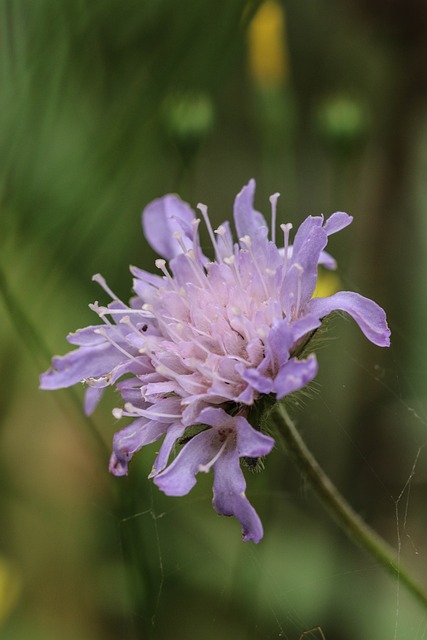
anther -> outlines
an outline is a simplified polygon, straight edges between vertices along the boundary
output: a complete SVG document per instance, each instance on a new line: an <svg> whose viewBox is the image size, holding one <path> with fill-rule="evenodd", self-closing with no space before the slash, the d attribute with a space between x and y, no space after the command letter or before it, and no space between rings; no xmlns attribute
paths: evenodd
<svg viewBox="0 0 427 640"><path fill-rule="evenodd" d="M93 281L97 282L112 299L116 300L120 300L108 286L104 278L101 274L100 275L99 273L92 276L92 281Z"/></svg>
<svg viewBox="0 0 427 640"><path fill-rule="evenodd" d="M227 236L227 229L225 225L221 224L215 231L216 234L220 236L222 241L225 248L225 250L229 257L233 257L233 248ZM227 258L224 258L224 262L226 262Z"/></svg>
<svg viewBox="0 0 427 640"><path fill-rule="evenodd" d="M177 230L173 234L173 238L176 239L184 254L185 252L186 254L187 249L183 241L182 234L181 232Z"/></svg>
<svg viewBox="0 0 427 640"><path fill-rule="evenodd" d="M280 195L279 193L275 193L269 197L269 200L271 204L271 238L273 243L275 243L275 238L276 232L275 234L276 226L276 217L277 201Z"/></svg>
<svg viewBox="0 0 427 640"><path fill-rule="evenodd" d="M250 249L252 244L251 241L251 239L249 235L246 235L239 239L239 240L242 244L246 245L247 248Z"/></svg>
<svg viewBox="0 0 427 640"><path fill-rule="evenodd" d="M214 250L216 259L221 263L221 257L217 247L215 236L213 230L208 214L208 207L200 202L197 206L203 217L210 237Z"/></svg>

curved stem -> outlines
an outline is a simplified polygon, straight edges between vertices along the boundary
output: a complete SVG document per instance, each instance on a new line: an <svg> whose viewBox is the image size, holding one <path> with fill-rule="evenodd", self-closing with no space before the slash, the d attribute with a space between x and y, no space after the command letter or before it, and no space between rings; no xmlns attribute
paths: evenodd
<svg viewBox="0 0 427 640"><path fill-rule="evenodd" d="M307 447L283 405L279 404L274 409L275 423L284 439L288 450L295 464L307 479L320 500L340 527L361 547L366 551L381 565L404 585L408 591L427 609L427 593L407 569L400 564L398 553L371 528L366 524L347 502L321 468Z"/></svg>

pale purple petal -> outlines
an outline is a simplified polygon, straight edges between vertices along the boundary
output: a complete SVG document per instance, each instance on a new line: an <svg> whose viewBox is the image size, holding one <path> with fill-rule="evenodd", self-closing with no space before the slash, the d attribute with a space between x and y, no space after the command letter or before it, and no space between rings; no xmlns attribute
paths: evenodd
<svg viewBox="0 0 427 640"><path fill-rule="evenodd" d="M292 263L283 281L281 296L283 305L287 316L294 318L298 316L300 305L305 305L311 298L315 289L317 281L317 275L319 259L321 252L327 243L327 237L326 233L322 227L314 225L299 248L292 253Z"/></svg>
<svg viewBox="0 0 427 640"><path fill-rule="evenodd" d="M193 437L184 447L172 463L161 473L154 478L154 482L166 495L173 496L179 496L186 495L193 487L196 483L196 475L200 470L200 466L205 465L211 461L217 453L219 449L215 429L210 429Z"/></svg>
<svg viewBox="0 0 427 640"><path fill-rule="evenodd" d="M140 361L127 359L120 363L115 367L109 371L99 376L88 376L85 380L85 382L94 388L100 389L104 389L105 387L114 385L119 378L124 375L129 373L133 373L137 375L141 375L153 371L152 366L149 370L141 356Z"/></svg>
<svg viewBox="0 0 427 640"><path fill-rule="evenodd" d="M231 430L235 430L237 434L237 443L236 448L239 457L259 457L267 455L274 446L274 440L270 437L263 434L253 428L243 416L232 416L220 408L209 407L202 410L198 418L198 422L217 428L227 428Z"/></svg>
<svg viewBox="0 0 427 640"><path fill-rule="evenodd" d="M106 342L105 341L105 337L99 333L100 325L93 325L78 330L67 335L67 341L73 345L82 346L92 346Z"/></svg>
<svg viewBox="0 0 427 640"><path fill-rule="evenodd" d="M84 411L86 415L91 415L95 409L103 395L104 389L100 388L87 387L85 394L84 405Z"/></svg>
<svg viewBox="0 0 427 640"><path fill-rule="evenodd" d="M253 540L256 544L263 538L263 528L259 517L255 510L249 502L245 495L246 483L240 465L238 455L236 451L231 451L223 454L214 464L213 505L215 509L219 514L227 516L235 516L239 521L242 527L242 537L243 541Z"/></svg>
<svg viewBox="0 0 427 640"><path fill-rule="evenodd" d="M40 376L40 388L46 390L53 390L71 386L88 378L93 377L97 378L107 374L116 366L124 360L125 356L108 342L90 347L81 347L73 351L62 357L53 357L51 368Z"/></svg>
<svg viewBox="0 0 427 640"><path fill-rule="evenodd" d="M390 331L387 325L386 315L383 309L373 301L360 295L359 293L342 291L325 298L315 298L311 300L308 306L308 312L314 314L321 318L325 317L334 311L343 311L349 314L356 322L366 337L373 343L381 347L388 347L390 344Z"/></svg>
<svg viewBox="0 0 427 640"><path fill-rule="evenodd" d="M176 195L168 195L155 200L144 209L142 216L142 223L145 236L153 249L160 255L169 260L183 251L173 234L180 231L185 246L189 249L192 245L194 230L192 222L195 218L194 212L188 204L184 202Z"/></svg>
<svg viewBox="0 0 427 640"><path fill-rule="evenodd" d="M150 303L160 287L165 285L162 276L152 274L136 267L132 266L131 265L130 270L135 277L133 280L133 289L139 298L140 298L138 306L144 303Z"/></svg>
<svg viewBox="0 0 427 640"><path fill-rule="evenodd" d="M149 479L159 474L166 466L168 462L170 454L177 440L184 434L186 427L180 423L176 423L169 426L164 439L149 475Z"/></svg>
<svg viewBox="0 0 427 640"><path fill-rule="evenodd" d="M329 270L335 270L337 266L337 262L336 261L328 252L324 251L323 250L320 254L319 259L319 265L320 265Z"/></svg>
<svg viewBox="0 0 427 640"><path fill-rule="evenodd" d="M274 381L273 390L276 394L278 400L287 395L300 389L313 380L317 373L318 369L317 359L313 353L305 360L299 360L295 358L290 359L280 370Z"/></svg>
<svg viewBox="0 0 427 640"><path fill-rule="evenodd" d="M156 441L164 434L168 427L166 424L148 420L145 418L139 418L115 434L113 440L113 453L110 460L110 472L117 476L127 475L128 471L128 463L136 452L146 445Z"/></svg>
<svg viewBox="0 0 427 640"><path fill-rule="evenodd" d="M252 178L247 185L242 189L235 199L234 206L234 218L238 239L247 235L254 239L261 235L266 238L268 231L268 227L263 215L254 209L255 182Z"/></svg>
<svg viewBox="0 0 427 640"><path fill-rule="evenodd" d="M113 451L110 457L109 466L109 470L112 475L119 477L128 475L128 464L126 460L117 456L115 452Z"/></svg>
<svg viewBox="0 0 427 640"><path fill-rule="evenodd" d="M270 355L269 360L276 371L289 360L291 351L294 351L296 346L301 340L314 331L321 325L320 321L314 314L305 315L289 325L286 319L279 321L276 325L272 327L267 339L267 345Z"/></svg>
<svg viewBox="0 0 427 640"><path fill-rule="evenodd" d="M242 379L246 381L250 386L258 392L262 394L268 394L272 391L273 383L272 378L261 373L258 369L254 368L247 368L242 364L236 365L236 370L240 374Z"/></svg>
<svg viewBox="0 0 427 640"><path fill-rule="evenodd" d="M235 422L235 418L222 409L220 408L207 407L202 410L197 418L197 422L211 426L218 427L234 427Z"/></svg>
<svg viewBox="0 0 427 640"><path fill-rule="evenodd" d="M237 450L239 457L252 457L256 458L268 455L274 446L274 439L253 428L245 418L241 416L237 416L235 420L237 431Z"/></svg>
<svg viewBox="0 0 427 640"><path fill-rule="evenodd" d="M241 403L246 405L249 406L253 404L255 400L257 394L255 392L253 387L249 384L248 384L244 390L238 396L235 401L238 403Z"/></svg>
<svg viewBox="0 0 427 640"><path fill-rule="evenodd" d="M142 269L135 266L130 266L130 271L137 279L141 280L154 287L158 288L163 285L164 282L162 276L157 275Z"/></svg>
<svg viewBox="0 0 427 640"><path fill-rule="evenodd" d="M292 245L291 258L292 262L294 262L299 252L306 242L308 237L312 233L313 229L316 229L322 227L324 218L321 216L308 216L300 225L295 235L294 240Z"/></svg>
<svg viewBox="0 0 427 640"><path fill-rule="evenodd" d="M349 225L353 221L353 217L344 212L334 212L324 223L324 228L327 234L331 235L341 230Z"/></svg>

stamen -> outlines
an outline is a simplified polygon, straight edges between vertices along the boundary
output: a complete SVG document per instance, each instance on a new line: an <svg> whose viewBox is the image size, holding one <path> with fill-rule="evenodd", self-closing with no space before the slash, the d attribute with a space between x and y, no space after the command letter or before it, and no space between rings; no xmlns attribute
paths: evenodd
<svg viewBox="0 0 427 640"><path fill-rule="evenodd" d="M195 256L199 256L200 254L199 228L200 220L198 219L193 219L192 221L192 225L194 229L193 236L193 251Z"/></svg>
<svg viewBox="0 0 427 640"><path fill-rule="evenodd" d="M178 335L172 326L171 326L165 321L168 319L179 324L179 320L169 316L163 315L157 313L154 308L151 304L146 303L143 305L143 309L149 311L152 317L153 317L157 320L158 324L164 328L163 335L165 338L168 337L178 343L182 342L182 336Z"/></svg>
<svg viewBox="0 0 427 640"><path fill-rule="evenodd" d="M231 385L235 385L236 381L225 378L221 376L215 371L211 368L205 367L202 363L198 362L193 358L190 361L191 368L196 369L208 380L217 380Z"/></svg>
<svg viewBox="0 0 427 640"><path fill-rule="evenodd" d="M177 290L177 286L173 278L170 273L166 267L166 261L163 259L159 259L155 260L155 266L162 271L167 280L172 286L173 290Z"/></svg>
<svg viewBox="0 0 427 640"><path fill-rule="evenodd" d="M250 249L252 245L250 236L249 235L245 235L239 239L240 242L246 245L247 248Z"/></svg>
<svg viewBox="0 0 427 640"><path fill-rule="evenodd" d="M227 230L225 226L224 225L220 225L215 231L216 234L220 236L224 245L226 251L228 255L229 256L234 258L233 251L233 247L231 246L227 236ZM225 261L230 258L224 258L224 263Z"/></svg>
<svg viewBox="0 0 427 640"><path fill-rule="evenodd" d="M184 254L185 253L187 252L187 248L184 243L182 238L182 234L181 231L175 231L173 234L173 238L176 239Z"/></svg>
<svg viewBox="0 0 427 640"><path fill-rule="evenodd" d="M206 205L199 203L196 208L199 209L204 219L215 253L215 256L218 262L222 262L220 254L217 245L215 237L211 223L208 214L208 209Z"/></svg>
<svg viewBox="0 0 427 640"><path fill-rule="evenodd" d="M206 385L193 379L189 382L188 379L188 375L185 376L187 380L183 381L183 374L179 374L168 367L161 363L156 367L156 372L161 375L167 378L171 378L177 381L181 388L186 388L180 382L185 382L185 386L188 386L188 382L197 387L198 387L202 390L206 390Z"/></svg>
<svg viewBox="0 0 427 640"><path fill-rule="evenodd" d="M155 418L179 419L179 420L183 419L181 414L171 414L156 412L157 411L146 410L136 407L130 403L125 403L124 408L122 415L127 416L132 416L139 415L150 419Z"/></svg>
<svg viewBox="0 0 427 640"><path fill-rule="evenodd" d="M192 251L188 251L186 255L190 262L191 268L197 279L201 288L204 289L208 287L212 292L212 288L208 278L203 268L199 268L199 262L196 263L194 257L195 257Z"/></svg>
<svg viewBox="0 0 427 640"><path fill-rule="evenodd" d="M109 315L113 316L126 314L139 315L145 318L152 318L153 314L145 310L141 309L133 309L129 308L121 309L111 309L105 306L101 306L97 303L93 304L89 304L89 308L94 311L98 314L100 318L105 319L105 316Z"/></svg>
<svg viewBox="0 0 427 640"><path fill-rule="evenodd" d="M199 464L198 468L199 472L201 472L208 473L211 468L219 458L222 454L226 446L228 441L228 436L226 439L219 450L213 458L206 464Z"/></svg>
<svg viewBox="0 0 427 640"><path fill-rule="evenodd" d="M122 324L127 325L132 331L132 332L136 334L139 340L142 338L141 328L140 330L130 319L129 316L124 316L124 317L120 319L119 323ZM144 327L148 329L147 325L143 325L142 329L145 331Z"/></svg>
<svg viewBox="0 0 427 640"><path fill-rule="evenodd" d="M102 275L98 273L92 276L92 281L94 281L98 283L110 297L114 300L120 301L121 302L120 298L114 294L114 292L110 289Z"/></svg>
<svg viewBox="0 0 427 640"><path fill-rule="evenodd" d="M105 337L108 342L109 342L118 350L129 359L137 363L137 364L141 364L140 363L137 358L128 352L122 347L114 340L113 340L106 330L102 327L100 328L95 330L94 333L96 333Z"/></svg>
<svg viewBox="0 0 427 640"><path fill-rule="evenodd" d="M259 267L258 262L253 253L252 248L252 244L250 236L247 235L240 238L240 242L246 245L252 258L253 263L256 271L260 279L266 298L266 299L270 298L270 294L262 273Z"/></svg>
<svg viewBox="0 0 427 640"><path fill-rule="evenodd" d="M280 227L282 229L284 236L284 275L286 274L288 261L289 239L290 231L292 228L292 224L290 223L286 223L288 224L281 224Z"/></svg>
<svg viewBox="0 0 427 640"><path fill-rule="evenodd" d="M104 310L107 307L100 306L98 302L96 301L95 303L91 304L88 305L90 309L96 313L103 321L106 325L112 327L113 325L108 318L105 317Z"/></svg>
<svg viewBox="0 0 427 640"><path fill-rule="evenodd" d="M276 215L277 201L280 195L279 193L275 193L269 197L269 200L271 204L271 238L273 243L275 243L276 233Z"/></svg>
<svg viewBox="0 0 427 640"><path fill-rule="evenodd" d="M220 334L217 334L216 337L217 340L222 349L224 354L229 358L236 360L238 362L240 362L245 365L248 365L248 361L237 355L231 353L226 349L224 339ZM231 326L228 320L228 323L230 326L231 331L234 331Z"/></svg>

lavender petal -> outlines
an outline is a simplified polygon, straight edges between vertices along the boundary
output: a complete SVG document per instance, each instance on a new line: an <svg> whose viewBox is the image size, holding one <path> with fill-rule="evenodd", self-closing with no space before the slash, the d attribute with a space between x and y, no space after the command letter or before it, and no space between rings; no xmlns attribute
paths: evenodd
<svg viewBox="0 0 427 640"><path fill-rule="evenodd" d="M315 298L310 301L308 308L309 312L316 315L320 318L325 317L334 311L343 311L349 314L356 322L364 334L371 342L380 347L388 347L390 344L390 331L387 324L385 312L380 306L370 299L366 298L355 292L350 292L342 291L325 298Z"/></svg>

